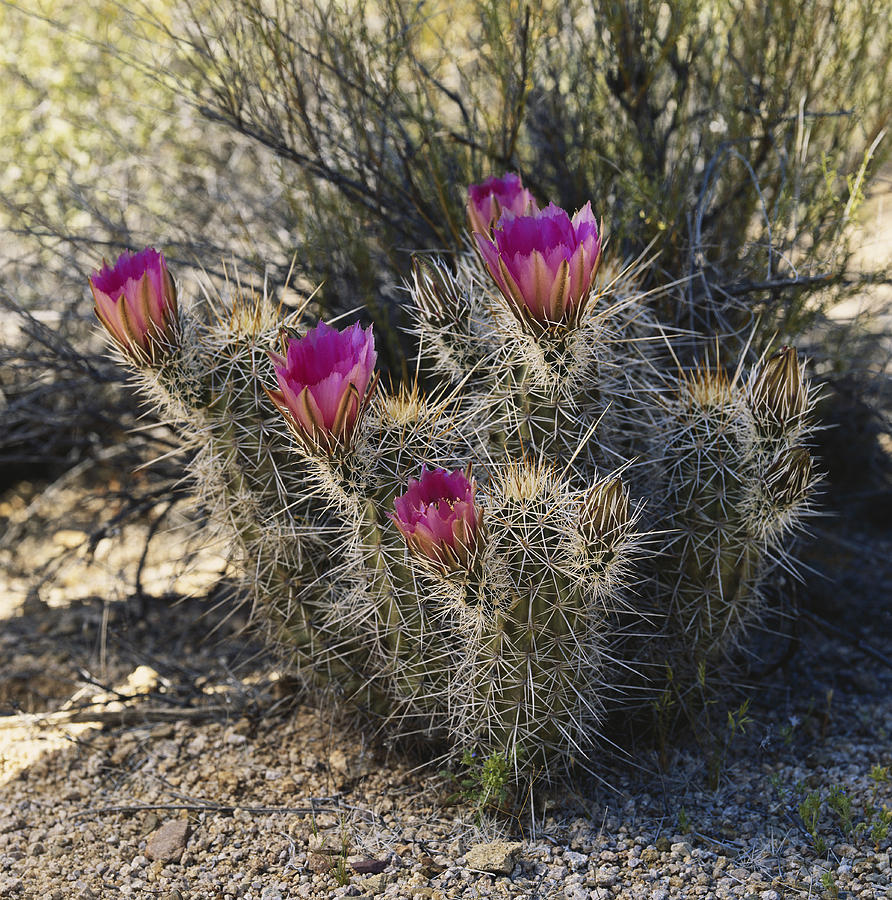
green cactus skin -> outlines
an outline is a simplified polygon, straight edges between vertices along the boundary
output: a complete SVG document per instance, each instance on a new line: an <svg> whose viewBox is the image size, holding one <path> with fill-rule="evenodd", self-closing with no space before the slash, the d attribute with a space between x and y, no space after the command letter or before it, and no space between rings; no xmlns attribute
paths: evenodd
<svg viewBox="0 0 892 900"><path fill-rule="evenodd" d="M611 272L607 260L582 321L528 335L506 308L474 253L420 261L409 286L425 375L439 385L425 395L418 386L374 392L348 451L318 454L296 443L262 388L276 385L268 351L276 348L282 330L300 333L300 312L278 320L266 298L236 294L208 323L184 310L176 348L156 366L137 370L144 390L196 450L189 475L214 527L209 538L227 542L244 575L244 590L256 620L308 689L355 709L391 735L414 735L441 745L457 759L470 746L505 758L519 777L559 778L604 743L605 710L621 702L648 703L661 696L660 673L671 670L676 683L693 682L702 661L719 664L744 638L762 610L760 585L773 565L790 566L785 541L808 509L816 478L807 449L811 395L794 350L762 362L747 380L708 369L674 375L666 361L666 338L641 303L635 267ZM468 571L443 573L413 555L388 517L394 498L423 467L463 468L469 463L478 479L484 533Z"/></svg>

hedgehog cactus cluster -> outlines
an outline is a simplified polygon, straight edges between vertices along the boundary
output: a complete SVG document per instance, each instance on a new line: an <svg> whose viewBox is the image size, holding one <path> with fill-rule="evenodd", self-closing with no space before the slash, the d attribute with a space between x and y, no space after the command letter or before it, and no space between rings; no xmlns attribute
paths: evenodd
<svg viewBox="0 0 892 900"><path fill-rule="evenodd" d="M679 683L732 656L765 610L764 583L773 569L790 566L786 545L808 507L815 481L808 447L812 393L795 350L788 347L730 374L717 365L681 370L635 274L604 259L605 235L589 204L572 216L552 203L541 209L517 175L472 185L468 194L469 248L454 258L419 258L406 290L422 359L415 383L385 390L379 383L373 329L303 324L303 310L280 319L265 298L239 294L212 316L179 308L163 257L151 248L102 269L91 280L98 315L150 398L195 449L190 474L201 501L238 559L258 622L308 688L351 706L395 735L414 735L456 753L501 754L518 773L557 777L613 740L604 730L613 710L659 699L667 669Z"/></svg>

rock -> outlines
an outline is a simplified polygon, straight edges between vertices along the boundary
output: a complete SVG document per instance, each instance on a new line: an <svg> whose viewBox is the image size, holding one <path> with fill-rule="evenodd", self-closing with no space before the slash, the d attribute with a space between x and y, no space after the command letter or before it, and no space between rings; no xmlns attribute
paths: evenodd
<svg viewBox="0 0 892 900"><path fill-rule="evenodd" d="M365 878L362 882L362 889L370 894L374 896L383 892L389 881L388 874L382 873Z"/></svg>
<svg viewBox="0 0 892 900"><path fill-rule="evenodd" d="M230 795L236 795L241 787L242 781L241 775L237 772L230 770L222 770L217 772L217 780L220 787L223 792Z"/></svg>
<svg viewBox="0 0 892 900"><path fill-rule="evenodd" d="M280 889L276 886L269 886L262 889L260 900L283 900L283 895Z"/></svg>
<svg viewBox="0 0 892 900"><path fill-rule="evenodd" d="M419 869L424 878L434 878L448 867L444 864L435 860L429 855L425 854L418 858Z"/></svg>
<svg viewBox="0 0 892 900"><path fill-rule="evenodd" d="M343 852L344 846L343 842L338 835L320 832L308 834L307 840L308 852L332 855L338 855Z"/></svg>
<svg viewBox="0 0 892 900"><path fill-rule="evenodd" d="M337 856L327 853L309 853L307 859L307 867L313 872L318 875L322 875L330 873L337 867Z"/></svg>
<svg viewBox="0 0 892 900"><path fill-rule="evenodd" d="M155 831L161 823L159 817L154 811L150 811L145 818L141 831L141 835L148 835Z"/></svg>
<svg viewBox="0 0 892 900"><path fill-rule="evenodd" d="M308 836L308 848L307 865L310 870L317 874L324 874L332 872L337 866L345 851L343 844L337 840L337 836L324 833L315 833Z"/></svg>
<svg viewBox="0 0 892 900"><path fill-rule="evenodd" d="M232 729L233 734L246 736L252 732L253 728L251 721L246 717L241 717L235 724Z"/></svg>
<svg viewBox="0 0 892 900"><path fill-rule="evenodd" d="M65 549L74 549L87 542L89 536L83 531L72 529L62 529L55 532L53 539L53 543Z"/></svg>
<svg viewBox="0 0 892 900"><path fill-rule="evenodd" d="M159 860L163 862L178 862L185 848L189 833L189 823L181 818L167 822L154 832L148 840L145 850L145 856L151 860Z"/></svg>
<svg viewBox="0 0 892 900"><path fill-rule="evenodd" d="M565 850L563 854L563 860L570 868L577 869L587 867L589 862L589 858L587 855L569 850Z"/></svg>
<svg viewBox="0 0 892 900"><path fill-rule="evenodd" d="M206 748L208 743L208 739L206 734L200 733L186 744L186 752L191 756L196 756L201 755Z"/></svg>
<svg viewBox="0 0 892 900"><path fill-rule="evenodd" d="M679 842L677 843L673 843L670 848L672 853L677 853L684 857L690 857L692 854L692 847L690 843L686 842Z"/></svg>
<svg viewBox="0 0 892 900"><path fill-rule="evenodd" d="M657 862L660 858L660 854L655 847L646 847L641 853L641 860L643 864L649 866Z"/></svg>
<svg viewBox="0 0 892 900"><path fill-rule="evenodd" d="M517 858L523 846L520 842L495 841L495 842L473 845L467 852L465 858L465 866L469 868L497 874L510 874L514 867Z"/></svg>
<svg viewBox="0 0 892 900"><path fill-rule="evenodd" d="M331 752L328 761L330 770L334 773L344 776L348 774L349 770L349 764L346 754L341 750L337 748Z"/></svg>
<svg viewBox="0 0 892 900"><path fill-rule="evenodd" d="M378 874L384 871L388 867L388 862L384 860L364 859L355 862L351 862L351 868L358 874Z"/></svg>
<svg viewBox="0 0 892 900"><path fill-rule="evenodd" d="M136 739L132 736L128 736L119 743L110 754L109 760L114 766L119 766L126 762L135 751L138 745Z"/></svg>
<svg viewBox="0 0 892 900"><path fill-rule="evenodd" d="M149 666L144 665L140 665L128 675L124 689L124 692L132 695L149 693L157 688L160 680L160 676L158 672Z"/></svg>

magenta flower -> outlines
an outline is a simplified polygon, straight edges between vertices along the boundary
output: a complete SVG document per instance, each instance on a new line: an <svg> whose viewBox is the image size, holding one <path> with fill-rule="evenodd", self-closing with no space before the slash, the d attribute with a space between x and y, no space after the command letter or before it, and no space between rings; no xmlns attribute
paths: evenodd
<svg viewBox="0 0 892 900"><path fill-rule="evenodd" d="M491 176L479 184L471 185L468 190L467 211L471 232L489 236L493 224L498 221L502 212L506 210L518 216L538 212L538 207L530 191L524 188L519 176L509 172L502 178Z"/></svg>
<svg viewBox="0 0 892 900"><path fill-rule="evenodd" d="M598 225L588 203L571 218L563 209L551 204L544 210L527 215L502 214L491 238L481 234L475 235L478 246L489 270L514 315L538 334L555 324L578 325L587 304L600 260L602 247Z"/></svg>
<svg viewBox="0 0 892 900"><path fill-rule="evenodd" d="M475 506L476 482L460 469L450 473L443 469L428 470L423 468L420 480L410 479L407 492L394 500L395 512L389 516L406 540L411 550L443 573L466 568L473 557L482 523L482 511Z"/></svg>
<svg viewBox="0 0 892 900"><path fill-rule="evenodd" d="M373 388L374 369L377 357L371 325L366 331L358 323L340 331L320 321L317 326L298 339L289 340L286 357L271 352L280 391L267 390L267 394L284 416L292 432L307 449L332 452L336 446L349 447L361 414Z"/></svg>
<svg viewBox="0 0 892 900"><path fill-rule="evenodd" d="M105 262L102 269L93 273L89 280L95 303L95 313L116 343L135 360L154 362L159 349L173 344L178 324L178 313L175 287L162 254L151 247L137 253L123 252L112 268Z"/></svg>

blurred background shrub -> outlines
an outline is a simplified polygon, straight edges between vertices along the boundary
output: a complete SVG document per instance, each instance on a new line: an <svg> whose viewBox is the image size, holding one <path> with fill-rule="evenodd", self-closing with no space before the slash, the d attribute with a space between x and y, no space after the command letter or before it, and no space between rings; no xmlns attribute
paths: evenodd
<svg viewBox="0 0 892 900"><path fill-rule="evenodd" d="M403 333L399 286L414 251L456 249L464 243L464 188L489 174L518 170L538 197L575 209L591 198L611 237L610 253L622 259L651 256L650 284L678 283L658 301L664 322L710 339L717 331L730 358L755 330L754 351L777 339L808 341L828 377L848 372L864 355L864 329L817 329L828 307L889 277L876 266L865 270L853 257L856 213L886 154L892 80L892 33L886 0L676 0L556 0L531 6L512 0L409 2L402 0L146 0L85 5L69 0L11 0L0 7L0 74L4 99L0 148L0 297L3 303L0 460L68 460L122 434L107 423L132 423L132 401L98 351L85 275L105 256L151 244L163 248L186 293L196 293L195 272L226 294L226 277L264 283L276 301L321 284L315 311L328 314L358 309L376 323L384 358L397 375L411 350ZM881 430L871 406L867 443ZM866 378L855 393L863 404Z"/></svg>
<svg viewBox="0 0 892 900"><path fill-rule="evenodd" d="M463 188L491 173L517 169L539 197L575 210L591 198L613 238L612 253L631 258L649 248L659 253L653 279L682 281L684 303L662 311L669 320L704 333L747 332L754 314L761 315L761 333L799 334L827 297L827 284L848 288L858 276L848 271L850 225L870 173L887 150L881 139L888 122L892 43L887 5L881 0L824 0L629 2L558 0L536 7L509 0L465 4L386 1L352 3L245 0L190 0L167 36L178 64L166 73L171 92L192 100L206 116L270 149L279 157L307 275L340 296L345 290L376 309L384 286L406 270L411 250L458 247L464 239Z"/></svg>

